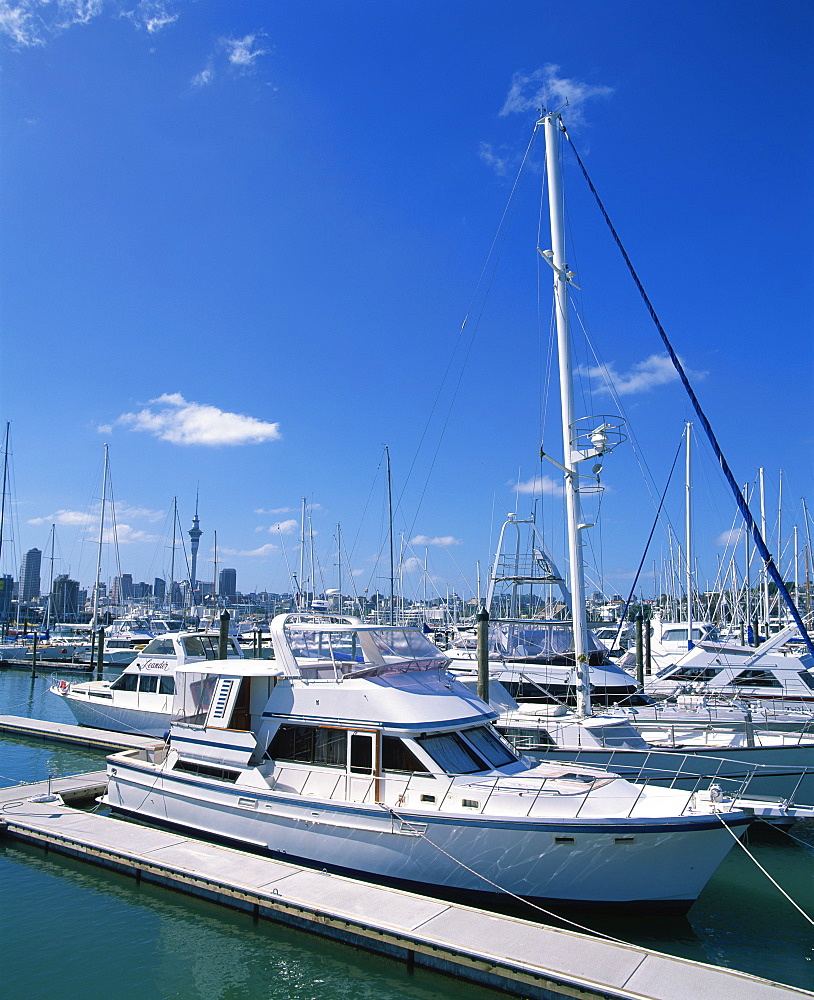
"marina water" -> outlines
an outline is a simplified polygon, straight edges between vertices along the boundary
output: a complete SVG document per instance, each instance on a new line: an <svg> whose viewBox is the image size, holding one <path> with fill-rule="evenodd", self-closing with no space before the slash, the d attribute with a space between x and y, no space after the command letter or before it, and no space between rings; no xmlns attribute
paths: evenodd
<svg viewBox="0 0 814 1000"><path fill-rule="evenodd" d="M334 998L389 1000L485 1000L498 994L418 969L409 976L404 965L263 920L255 925L250 916L198 900L31 847L0 842L0 920L4 929L4 995L32 1000L113 997L117 1000L179 998L194 1000L328 1000ZM663 952L736 969L808 989L814 989L814 936L811 925L795 910L740 848L734 848L686 917L638 916L583 908L566 915L591 929ZM814 821L804 821L785 833L758 827L749 835L749 851L806 913L814 914ZM104 768L104 754L64 745L0 735L0 785ZM10 670L0 672L0 713L73 723L65 702L47 692L52 674ZM542 914L513 906L507 911L531 920L547 920Z"/></svg>

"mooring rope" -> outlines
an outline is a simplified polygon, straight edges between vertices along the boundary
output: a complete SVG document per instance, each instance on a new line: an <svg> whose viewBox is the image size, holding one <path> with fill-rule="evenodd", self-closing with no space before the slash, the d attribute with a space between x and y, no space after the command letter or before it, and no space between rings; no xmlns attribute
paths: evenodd
<svg viewBox="0 0 814 1000"><path fill-rule="evenodd" d="M800 907L759 862L737 835L727 824L723 817L719 815L719 818L725 828L737 843L760 870L787 900L808 922L814 926L814 920Z"/></svg>
<svg viewBox="0 0 814 1000"><path fill-rule="evenodd" d="M391 816L412 829L418 837L425 840L428 844L473 875L487 883L501 893L509 896L519 902L548 916L594 936L598 936L615 943L630 944L620 939L578 923L536 904L496 883L487 877L473 869L432 841L414 824L400 815L391 807L385 805Z"/></svg>

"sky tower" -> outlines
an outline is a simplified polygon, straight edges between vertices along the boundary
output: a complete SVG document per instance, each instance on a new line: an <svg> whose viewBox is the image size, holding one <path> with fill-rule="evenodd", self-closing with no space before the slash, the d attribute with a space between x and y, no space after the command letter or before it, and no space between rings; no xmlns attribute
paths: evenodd
<svg viewBox="0 0 814 1000"><path fill-rule="evenodd" d="M196 583L197 557L200 542L200 538L203 533L199 527L198 506L198 497L196 493L196 507L195 514L193 518L192 527L188 532L191 540L191 566L190 589L193 595Z"/></svg>

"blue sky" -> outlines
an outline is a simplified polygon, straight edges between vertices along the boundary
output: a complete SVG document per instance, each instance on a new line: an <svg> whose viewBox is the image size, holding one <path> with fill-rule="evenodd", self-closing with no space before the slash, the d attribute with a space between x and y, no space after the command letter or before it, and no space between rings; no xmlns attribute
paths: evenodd
<svg viewBox="0 0 814 1000"><path fill-rule="evenodd" d="M288 569L297 567L300 502L307 497L319 565L317 587L337 586L336 526L341 524L345 589L387 589L384 445L391 453L398 553L404 538L407 591L424 589L417 566L428 560L431 592L474 590L477 561L485 575L505 511L530 512L535 478L544 492L537 511L554 554L562 552L562 519L554 466L540 469L538 447L559 455L555 386L546 389L551 280L537 254L542 135L516 184L541 99L563 108L564 120L712 421L737 479L750 483L765 466L770 535L777 539L777 501L782 471L782 536L788 562L792 525L803 529L800 498L812 496L812 52L814 13L804 2L627 3L441 2L139 0L0 0L2 61L0 254L2 358L0 421L11 421L12 512L3 537L2 571L15 573L24 550L47 547L51 523L57 523L56 571L93 580L103 444L109 442L119 551L106 544L103 576L129 571L139 580L168 575L173 496L186 530L200 490L201 577L211 576L215 530L219 564L237 568L239 589L289 589ZM633 437L605 463L601 518L588 550L589 580L623 592L636 566L690 409L682 389L665 368L663 348L571 157L564 157L571 262L582 290L575 339L580 414L618 411L597 370L611 373ZM695 546L701 584L713 578L735 510L707 447L697 441ZM668 515L681 533L683 491L678 473L669 491ZM648 566L667 552L666 533L658 531Z"/></svg>

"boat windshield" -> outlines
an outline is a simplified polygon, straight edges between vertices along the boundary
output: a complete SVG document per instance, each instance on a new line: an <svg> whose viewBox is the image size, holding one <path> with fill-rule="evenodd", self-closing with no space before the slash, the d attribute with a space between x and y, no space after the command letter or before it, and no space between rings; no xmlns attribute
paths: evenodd
<svg viewBox="0 0 814 1000"><path fill-rule="evenodd" d="M420 670L444 667L449 663L446 655L419 630L410 628L393 628L369 630L338 630L298 628L288 631L289 646L301 669L310 670L327 667L334 675L368 676L395 671Z"/></svg>
<svg viewBox="0 0 814 1000"><path fill-rule="evenodd" d="M187 636L182 638L185 653L187 657L195 657L210 660L219 659L219 636L203 634ZM227 658L241 657L241 653L233 638L229 637L227 644Z"/></svg>
<svg viewBox="0 0 814 1000"><path fill-rule="evenodd" d="M519 759L516 754L494 730L486 726L478 726L465 730L417 737L417 742L443 770L446 774L467 774L498 768L510 763L514 763Z"/></svg>

